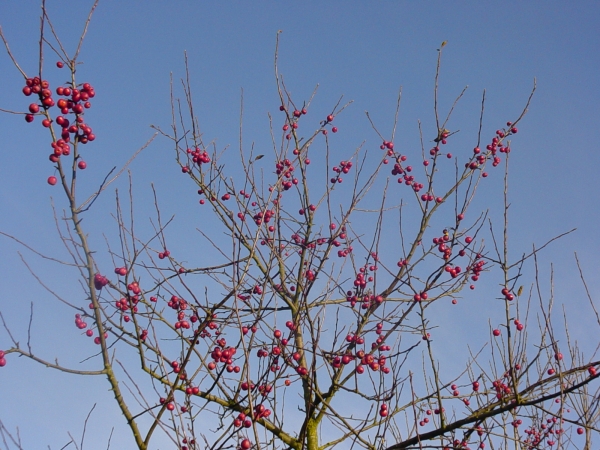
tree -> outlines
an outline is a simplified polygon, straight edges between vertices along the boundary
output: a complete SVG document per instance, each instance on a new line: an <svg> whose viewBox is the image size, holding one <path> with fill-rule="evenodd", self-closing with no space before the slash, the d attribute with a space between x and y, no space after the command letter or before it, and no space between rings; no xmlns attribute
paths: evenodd
<svg viewBox="0 0 600 450"><path fill-rule="evenodd" d="M65 299L49 290L75 315L75 327L95 342L88 356L95 369L70 368L32 350L33 330L14 330L3 320L8 345L0 355L1 367L19 355L60 371L105 377L138 449L152 448L154 436L167 435L180 450L206 448L268 448L317 449L358 447L371 449L430 448L589 448L598 428L598 361L584 358L575 343L565 338L552 322L552 297L546 300L539 282L525 279L524 265L535 261L546 244L514 258L508 239L508 179L511 144L532 97L517 116L493 133L481 126L472 149L453 155L445 149L457 132L450 119L463 90L447 113L440 111L437 100L443 42L438 51L433 128L436 135L422 137L420 151L401 151L394 146L397 114L388 133L366 115L381 143L377 150L367 143L341 155L335 145L336 119L349 105L340 101L327 111L314 112L311 107L316 91L306 100L294 98L279 72L275 51L276 88L281 102L271 130L273 150L260 152L244 145L241 106L239 155L206 140L195 115L189 72L182 82L182 100L171 83L172 125L155 131L173 144L176 162L197 194L205 219L185 254L171 253L169 231L173 219L161 216L160 192L153 192L157 211L149 226L139 227L133 213L133 195L116 194L115 231L107 237L105 249L92 245L86 222L98 200L126 168L101 176L95 190L80 194L80 177L89 176L84 157L96 137L86 117L96 95L93 85L79 78L79 53L96 1L74 54L67 54L43 6L38 75L28 75L13 57L5 37L0 33L11 58L26 82L22 93L31 99L24 120L47 127L53 151L49 158L56 171L47 181L63 195L64 214L56 213L57 230L71 261L40 255L77 270L84 294L78 299ZM479 347L456 349L459 371L447 370L440 336L449 335L444 313L477 286L480 277L496 277L499 288L482 296L502 306L502 313L479 319L489 322L489 336L476 342ZM475 209L489 174L504 177L502 222L494 224L485 210ZM45 78L42 47L56 54L61 74L70 80L56 87ZM19 448L18 440L2 427L3 436ZM483 123L485 92L479 120ZM596 312L590 296L589 311Z"/></svg>

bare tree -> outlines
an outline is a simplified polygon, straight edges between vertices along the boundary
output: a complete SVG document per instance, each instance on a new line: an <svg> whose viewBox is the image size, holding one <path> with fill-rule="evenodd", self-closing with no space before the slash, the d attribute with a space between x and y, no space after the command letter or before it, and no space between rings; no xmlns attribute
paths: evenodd
<svg viewBox="0 0 600 450"><path fill-rule="evenodd" d="M96 137L84 118L96 95L93 86L78 79L78 57L97 0L93 5L74 55L66 52L42 2L38 75L30 76L18 65L0 28L6 50L26 82L23 93L35 100L23 114L27 122L41 121L48 130L53 152L49 157L57 172L47 182L62 189L65 214L56 213L57 231L72 260L64 261L36 252L39 256L77 269L84 294L77 300L48 291L75 313L75 325L97 344L88 356L98 366L94 371L65 366L32 351L33 330L13 330L2 320L10 346L0 353L0 367L12 353L64 372L105 377L139 449L148 449L157 433L169 436L177 449L260 448L302 449L355 448L378 449L436 448L592 448L592 437L598 433L598 362L586 358L568 334L567 321L557 330L552 294L548 298L538 277L526 280L522 268L531 263L538 275L538 253L554 239L516 257L509 251L508 228L509 199L508 180L511 143L528 108L535 89L516 118L491 134L483 128L485 92L473 148L453 155L444 149L458 130L450 130L453 110L465 91L444 114L438 104L438 84L443 46L439 48L434 90L435 135L431 141L422 136L419 151L394 147L398 112L388 132L366 116L381 143L378 149L363 143L341 157L334 141L336 119L351 103L338 102L311 124L313 95L305 100L293 98L279 71L275 50L276 87L281 103L271 122L272 149L261 154L243 140L243 98L240 112L238 153L205 140L194 111L189 70L180 84L171 82L172 126L154 129L173 144L176 162L197 194L205 219L190 240L189 255L169 252L169 220L161 216L159 193L152 191L157 215L148 225L134 221L132 195L116 192L115 231L104 250L91 247L83 220L98 198L127 168L100 178L97 190L86 196L78 191L78 173L87 167L82 155ZM481 276L497 276L501 280L498 291L482 294L505 307L501 317L480 317L491 325L479 348L459 348L452 357L462 368L457 372L445 370L445 355L434 338L453 323L440 316L440 305L457 304L462 292L474 289ZM488 171L504 177L503 222L493 223L486 211L476 210L472 201L484 191ZM53 90L43 74L44 49L59 57L58 66L70 74L70 81ZM20 440L0 425L0 437L21 449ZM199 255L210 255L210 265L197 264ZM20 238L3 234L29 248ZM598 315L589 296L590 311Z"/></svg>

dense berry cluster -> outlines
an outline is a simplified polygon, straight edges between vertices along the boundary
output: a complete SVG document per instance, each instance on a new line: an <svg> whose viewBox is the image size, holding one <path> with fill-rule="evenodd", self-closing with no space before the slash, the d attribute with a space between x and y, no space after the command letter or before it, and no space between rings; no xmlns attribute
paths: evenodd
<svg viewBox="0 0 600 450"><path fill-rule="evenodd" d="M69 156L72 150L71 145L78 143L85 144L94 141L96 137L91 127L84 122L83 114L85 110L91 108L91 100L96 94L93 86L88 83L84 83L80 85L62 86L57 87L55 91L59 99L55 101L49 81L37 77L27 78L22 91L25 96L36 96L39 101L30 104L28 108L29 113L25 115L25 120L29 123L34 121L36 115L43 116L42 126L51 129L52 137L51 146L53 150L48 159L53 163L57 163L62 156ZM87 168L87 163L78 156L77 167L82 170ZM55 185L58 180L56 176L50 176L47 181L51 185ZM54 107L58 108L61 113L53 118L50 110ZM56 133L52 128L52 123L56 123L60 128L60 132ZM58 62L56 67L63 68L63 62ZM66 116L72 115L71 120Z"/></svg>

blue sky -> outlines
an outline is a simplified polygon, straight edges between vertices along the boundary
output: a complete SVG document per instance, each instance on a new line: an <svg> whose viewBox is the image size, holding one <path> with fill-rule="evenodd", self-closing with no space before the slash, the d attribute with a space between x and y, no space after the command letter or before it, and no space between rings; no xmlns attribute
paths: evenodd
<svg viewBox="0 0 600 450"><path fill-rule="evenodd" d="M593 295L600 294L598 271L600 207L598 124L600 117L600 32L600 3L591 1L567 2L440 2L387 1L383 2L239 2L143 1L118 2L102 0L93 18L80 58L79 81L90 81L98 92L87 118L99 138L86 149L87 172L82 186L91 190L106 171L122 164L152 135L151 124L166 128L170 125L169 78L171 71L176 82L184 75L184 50L188 55L196 107L206 140L216 140L219 147L237 146L241 88L244 92L244 138L258 147L270 145L267 112L275 114L279 105L272 68L276 33L281 30L280 71L296 99L308 98L317 83L320 88L311 111L325 114L341 96L354 102L337 120L339 149L353 149L364 140L367 147L376 148L380 143L363 114L366 109L384 133L390 134L398 88L404 89L396 143L409 151L419 152L417 119L422 121L425 133L435 134L432 88L438 47L446 39L440 82L441 111L446 111L465 85L469 87L450 123L450 130L461 129L451 150L455 154L470 149L476 136L481 92L486 89L487 100L483 139L521 112L536 78L537 92L514 140L511 167L511 236L516 256L573 227L578 229L543 252L541 263L546 283L550 263L554 263L556 296L580 326L581 339L597 335L587 314L580 314L582 292L573 254L577 252ZM78 380L12 357L0 372L1 419L9 428L20 427L25 448L60 447L68 441L66 430L80 434L84 416L98 399L98 423L112 423L115 412L104 380ZM65 255L56 237L50 201L52 195L58 211L63 207L62 198L45 181L54 172L47 158L49 147L40 123L29 125L20 117L2 113L0 123L4 158L0 168L0 230L18 237L44 253ZM24 343L31 300L36 302L37 348L46 356L75 361L87 351L86 343L76 345L70 355L60 351L73 340L72 318L30 276L16 251L22 251L31 267L65 296L79 295L77 280L71 272L66 279L62 269L39 260L11 241L0 236L0 310ZM199 219L192 211L197 200L174 164L171 143L158 137L131 166L141 218L150 216L152 208L149 185L153 181L164 202L165 215L176 214L180 223ZM25 71L33 75L37 66L39 2L8 0L0 3L0 23L13 51ZM66 48L73 51L91 1L48 1L50 15ZM20 93L24 82L4 52L0 52L0 108L23 111L30 102ZM502 185L499 171L489 178L489 195L478 204L498 207ZM91 232L115 231L107 214L90 225ZM55 84L63 80L48 51L47 75ZM106 426L89 426L90 439L107 439ZM110 192L96 207L112 212L115 197ZM0 330L0 349L9 345L8 336ZM116 436L125 439L126 431L116 422ZM103 241L98 234L95 241L101 248ZM598 339L591 339L590 348L594 349Z"/></svg>

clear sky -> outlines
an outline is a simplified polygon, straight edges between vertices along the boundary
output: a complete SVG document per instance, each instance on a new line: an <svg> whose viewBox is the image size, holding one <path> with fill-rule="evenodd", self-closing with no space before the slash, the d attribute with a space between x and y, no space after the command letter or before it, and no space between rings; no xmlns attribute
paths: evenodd
<svg viewBox="0 0 600 450"><path fill-rule="evenodd" d="M447 110L465 85L469 87L448 128L461 131L451 152L469 151L475 141L482 90L487 89L484 137L520 114L536 78L537 92L513 142L511 174L511 228L515 255L523 253L564 231L578 229L544 251L541 263L544 274L554 263L556 296L579 326L579 337L596 348L598 331L587 316L568 306L583 296L573 252L577 252L592 293L599 297L600 197L598 136L600 116L600 32L600 3L593 1L512 1L492 2L343 1L264 2L122 1L100 0L82 50L79 80L92 82L98 94L86 118L98 139L85 150L88 167L83 185L91 190L112 167L121 165L152 135L151 124L166 128L170 125L169 76L172 71L176 82L184 75L184 50L188 55L196 107L207 141L215 139L221 147L238 144L240 92L244 90L244 137L258 146L269 146L268 111L275 115L279 105L273 68L276 31L281 30L280 69L291 92L299 99L307 99L319 83L314 111L330 110L341 95L354 103L337 119L339 146L353 149L364 140L371 149L381 144L364 117L366 109L386 134L391 128L398 89L402 87L403 95L397 143L410 151L419 152L417 119L422 121L425 133L435 134L433 115L433 83L438 47L446 39L440 82L442 110ZM104 380L81 380L11 357L0 371L0 419L12 430L19 425L25 448L60 448L69 440L67 431L80 435L85 415L97 401L96 424L89 427L90 449L108 438L107 424L115 424L116 443L126 435ZM45 181L52 174L47 137L39 123L29 125L19 116L0 114L2 161L0 165L0 230L16 236L43 253L65 255L56 236L50 201L52 195L58 211L64 207L63 199ZM86 354L87 342L75 345L72 355L63 351L75 337L72 318L31 276L18 255L18 250L50 287L68 296L81 294L74 274L42 260L0 235L0 309L20 342L25 343L30 301L36 301L33 347L49 359L73 361ZM171 143L158 137L131 166L142 217L151 215L150 182L154 182L164 201L166 215L175 214L183 221L197 202L174 163ZM6 0L0 3L0 23L16 58L27 73L35 76L40 9L37 0ZM74 49L91 1L47 0L50 16L67 50ZM24 111L29 103L21 92L23 80L4 52L0 51L0 108ZM63 74L53 67L55 59L47 50L47 76L57 84ZM90 227L91 231L114 232L108 214ZM489 201L497 206L501 185L499 172L489 181L496 191ZM114 195L109 192L97 206L112 212ZM0 329L0 349L9 345L8 335ZM94 241L104 250L101 236Z"/></svg>

